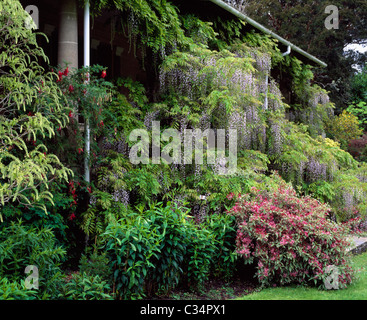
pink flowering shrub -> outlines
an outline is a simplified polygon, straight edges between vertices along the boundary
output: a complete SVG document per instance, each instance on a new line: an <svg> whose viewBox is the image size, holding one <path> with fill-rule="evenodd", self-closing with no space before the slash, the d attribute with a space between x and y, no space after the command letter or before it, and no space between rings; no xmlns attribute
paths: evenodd
<svg viewBox="0 0 367 320"><path fill-rule="evenodd" d="M342 225L332 221L328 218L330 211L329 207L310 197L298 197L294 189L285 183L281 183L278 189L261 192L252 187L251 193L239 197L237 203L228 213L236 217L237 225L236 250L237 254L243 257L246 263L255 263L257 270L255 276L263 286L275 285L296 284L324 286L325 281L331 275L325 271L332 266L338 270L338 287L343 288L352 281L353 271L349 264L349 257L347 250L349 243L345 238L346 228Z"/></svg>

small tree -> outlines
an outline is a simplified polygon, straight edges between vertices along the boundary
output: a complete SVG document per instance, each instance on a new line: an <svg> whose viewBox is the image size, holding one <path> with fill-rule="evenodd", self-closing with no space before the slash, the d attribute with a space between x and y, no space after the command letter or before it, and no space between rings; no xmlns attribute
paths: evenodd
<svg viewBox="0 0 367 320"><path fill-rule="evenodd" d="M359 125L359 121L357 117L350 113L345 110L343 110L342 114L334 118L328 125L328 131L336 141L340 143L342 149L346 150L348 145L349 141L360 138L363 132Z"/></svg>
<svg viewBox="0 0 367 320"><path fill-rule="evenodd" d="M0 183L0 203L3 207L9 201L21 203L26 206L32 206L37 205L45 208L44 204L40 204L40 199L47 199L52 202L52 195L48 190L48 184L55 179L67 179L71 171L61 164L59 160L55 155L47 153L47 148L41 140L53 137L55 133L55 128L66 125L68 118L62 95L55 82L56 74L45 71L38 61L41 59L48 60L43 51L37 44L37 34L25 25L29 16L18 1L10 0L3 0L0 4ZM4 218L0 215L0 221Z"/></svg>

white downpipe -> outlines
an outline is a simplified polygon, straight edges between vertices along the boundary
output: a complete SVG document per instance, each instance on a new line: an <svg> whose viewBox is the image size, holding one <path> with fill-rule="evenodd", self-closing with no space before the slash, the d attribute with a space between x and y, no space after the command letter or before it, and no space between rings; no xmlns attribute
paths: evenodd
<svg viewBox="0 0 367 320"><path fill-rule="evenodd" d="M85 5L84 12L84 66L89 68L90 64L90 18L89 1L87 1ZM89 183L90 181L90 170L89 166L90 152L90 132L89 119L90 118L86 117L85 122L85 154L84 163L85 177L85 181Z"/></svg>
<svg viewBox="0 0 367 320"><path fill-rule="evenodd" d="M288 46L287 49L287 51L282 54L283 57L289 55L291 52L291 46Z"/></svg>
<svg viewBox="0 0 367 320"><path fill-rule="evenodd" d="M265 93L264 109L267 110L268 108L268 87L269 77L268 72L265 77L266 88Z"/></svg>

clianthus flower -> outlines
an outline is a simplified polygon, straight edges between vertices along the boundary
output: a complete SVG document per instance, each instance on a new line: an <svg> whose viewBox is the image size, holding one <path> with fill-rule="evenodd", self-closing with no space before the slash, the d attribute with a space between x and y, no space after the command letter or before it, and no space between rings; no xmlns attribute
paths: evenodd
<svg viewBox="0 0 367 320"><path fill-rule="evenodd" d="M58 77L57 82L60 82L62 80L62 76L65 74L63 72L59 71L58 73Z"/></svg>

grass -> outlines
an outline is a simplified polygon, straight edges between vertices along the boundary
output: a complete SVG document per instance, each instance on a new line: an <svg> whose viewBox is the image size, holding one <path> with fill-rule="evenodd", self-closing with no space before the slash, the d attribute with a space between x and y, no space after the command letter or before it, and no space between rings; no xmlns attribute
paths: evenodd
<svg viewBox="0 0 367 320"><path fill-rule="evenodd" d="M357 270L357 276L354 282L345 289L337 290L318 290L317 288L305 287L291 287L293 286L262 289L260 292L256 292L237 298L241 300L367 300L367 252L364 253L353 257L353 265Z"/></svg>

